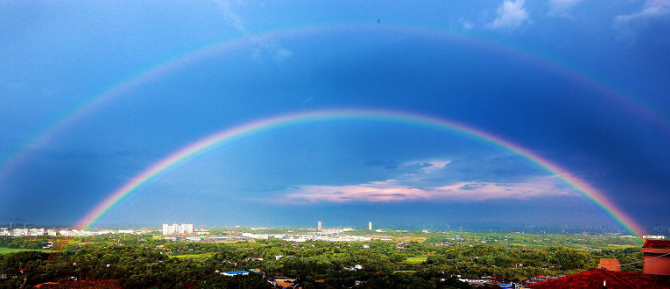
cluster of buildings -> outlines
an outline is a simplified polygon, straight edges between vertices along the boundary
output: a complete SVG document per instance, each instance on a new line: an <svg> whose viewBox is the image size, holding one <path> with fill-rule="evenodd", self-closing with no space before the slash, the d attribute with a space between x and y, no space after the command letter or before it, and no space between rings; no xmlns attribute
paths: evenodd
<svg viewBox="0 0 670 289"><path fill-rule="evenodd" d="M646 240L641 250L644 255L643 273L631 272L621 272L621 265L617 259L602 259L599 268L571 275L551 276L539 275L522 283L512 283L490 276L475 278L466 278L459 275L455 276L461 281L474 286L495 285L504 288L536 288L540 289L577 288L639 288L670 288L670 240ZM295 284L295 279L283 277L274 277L266 276L264 272L254 269L247 271L240 271L220 272L226 276L232 276L247 275L251 272L262 274L266 280L276 286L280 286L284 288L294 288ZM342 270L353 271L364 269L361 265L345 266ZM251 260L262 261L262 258L250 258ZM284 256L274 256L278 259ZM446 282L446 277L441 280Z"/></svg>
<svg viewBox="0 0 670 289"><path fill-rule="evenodd" d="M178 235L189 235L194 233L194 225L185 223L181 224L182 225L176 224L168 224L166 223L162 225L163 231L163 235L167 236Z"/></svg>
<svg viewBox="0 0 670 289"><path fill-rule="evenodd" d="M92 236L110 234L144 234L149 233L152 231L144 230L137 231L135 230L94 230L92 231L88 230L66 229L59 229L29 228L16 228L12 229L6 228L0 228L0 236L24 237L33 236L31 237L46 236L54 237L59 236L69 237L84 236Z"/></svg>
<svg viewBox="0 0 670 289"><path fill-rule="evenodd" d="M300 287L296 287L296 283L297 279L283 276L271 276L267 274L263 270L257 269L251 269L247 271L243 270L223 272L215 271L225 276L246 276L250 273L254 273L262 276L264 280L265 280L269 283L274 287L285 288L302 288ZM323 280L317 280L314 282L323 282Z"/></svg>
<svg viewBox="0 0 670 289"><path fill-rule="evenodd" d="M170 224L164 223L162 233L165 240L174 241L204 242L205 241L212 242L223 241L227 241L231 239L230 237L207 237L203 235L209 235L210 233L209 229L201 228L195 228L193 224L188 223L176 224ZM223 239L216 239L218 238L225 238Z"/></svg>
<svg viewBox="0 0 670 289"><path fill-rule="evenodd" d="M263 234L243 233L242 236L253 239L277 239L289 242L305 242L309 240L315 240L333 242L353 242L370 241L372 238L360 236L354 236L346 235L344 229L323 229L317 232L312 232L304 234Z"/></svg>
<svg viewBox="0 0 670 289"><path fill-rule="evenodd" d="M268 274L264 271L260 269L251 269L247 270L239 270L222 272L218 270L214 271L224 276L234 277L232 276L247 276L252 273L262 276L264 280L271 284L275 288L302 288L302 286L297 283L297 278L282 276L272 276ZM362 270L364 266L356 264L358 265L344 267L343 270L352 271ZM360 281L356 280L354 287L362 285L366 281ZM319 283L323 283L326 281L322 279L320 280L314 280L314 282Z"/></svg>
<svg viewBox="0 0 670 289"><path fill-rule="evenodd" d="M323 225L322 221L319 220L317 223L317 230L321 231L322 229L323 231ZM368 225L368 230L371 231L373 230L373 227L372 222L369 222ZM352 228L344 228L343 230L347 231L348 230L355 230Z"/></svg>
<svg viewBox="0 0 670 289"><path fill-rule="evenodd" d="M47 235L52 236L56 236L57 231L54 229L45 230L44 228L16 228L12 229L4 228L0 228L0 236L12 236L16 237L29 236L43 236Z"/></svg>

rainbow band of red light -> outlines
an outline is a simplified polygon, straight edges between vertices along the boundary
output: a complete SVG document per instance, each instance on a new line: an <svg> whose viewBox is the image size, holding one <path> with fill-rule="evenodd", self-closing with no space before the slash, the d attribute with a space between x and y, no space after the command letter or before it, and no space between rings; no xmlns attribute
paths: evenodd
<svg viewBox="0 0 670 289"><path fill-rule="evenodd" d="M344 120L376 121L414 125L424 127L457 132L506 149L519 155L549 172L557 176L586 197L623 228L639 236L643 234L642 227L626 214L597 189L560 166L553 162L511 142L494 135L466 125L433 117L396 111L348 109L344 110L326 110L289 114L258 120L223 130L186 146L176 151L150 166L114 192L77 223L77 227L88 228L127 196L149 181L168 169L178 164L197 157L207 152L247 137L282 128L296 125Z"/></svg>

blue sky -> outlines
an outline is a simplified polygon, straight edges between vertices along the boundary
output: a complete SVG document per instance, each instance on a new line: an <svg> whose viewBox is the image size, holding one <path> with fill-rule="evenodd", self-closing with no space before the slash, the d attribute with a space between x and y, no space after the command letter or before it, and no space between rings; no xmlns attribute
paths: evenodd
<svg viewBox="0 0 670 289"><path fill-rule="evenodd" d="M278 115L317 110L350 108L393 110L452 120L466 124L514 143L561 166L599 190L636 221L648 225L668 223L670 178L670 5L667 1L582 1L578 0L500 1L387 2L250 1L0 1L0 124L0 197L0 222L20 222L73 224L107 196L148 167L182 147L227 128ZM262 133L199 156L160 175L130 195L100 220L100 224L159 224L165 222L189 222L208 225L306 225L321 220L329 224L440 225L459 222L548 224L555 225L614 224L603 212L560 179L511 151L459 133L395 123L357 121L314 123ZM164 63L186 57L191 52L230 40L240 44L154 75L61 127L45 143L31 141L103 92Z"/></svg>

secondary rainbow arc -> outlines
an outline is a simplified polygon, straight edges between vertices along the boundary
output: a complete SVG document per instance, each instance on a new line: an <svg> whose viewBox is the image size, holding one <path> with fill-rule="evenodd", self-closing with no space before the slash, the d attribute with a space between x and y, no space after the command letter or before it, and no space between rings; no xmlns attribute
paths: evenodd
<svg viewBox="0 0 670 289"><path fill-rule="evenodd" d="M497 136L463 124L434 117L403 112L382 110L363 110L349 109L347 110L328 110L297 113L267 118L225 129L186 146L174 152L147 168L111 194L102 202L96 206L77 223L77 227L84 228L89 228L124 198L163 172L183 162L201 155L210 150L250 136L288 126L310 123L341 120L358 120L394 122L459 132L506 149L519 155L549 172L557 176L586 197L624 229L638 235L642 234L642 227L597 189L559 165L529 150Z"/></svg>
<svg viewBox="0 0 670 289"><path fill-rule="evenodd" d="M670 122L662 115L647 105L640 104L632 98L611 88L582 72L543 55L537 54L525 49L486 39L464 34L459 34L453 31L442 31L435 29L399 26L346 24L344 25L330 25L282 28L265 33L250 35L245 35L240 38L228 39L203 46L160 62L143 69L118 83L107 88L95 95L76 105L29 138L13 153L0 162L0 177L5 176L15 167L28 157L32 148L42 147L49 143L54 137L99 108L136 88L149 83L156 79L194 63L235 49L268 41L298 36L305 36L315 33L326 33L356 31L384 31L399 32L420 36L447 39L472 45L509 55L533 63L538 66L560 74L595 91L629 111L638 117L649 120L670 136Z"/></svg>

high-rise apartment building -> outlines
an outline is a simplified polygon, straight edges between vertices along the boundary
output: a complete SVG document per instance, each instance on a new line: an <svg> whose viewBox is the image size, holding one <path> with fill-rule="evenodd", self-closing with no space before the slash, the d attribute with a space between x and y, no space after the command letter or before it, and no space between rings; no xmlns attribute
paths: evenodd
<svg viewBox="0 0 670 289"><path fill-rule="evenodd" d="M192 224L180 224L182 225L174 224L163 224L163 235L167 235L186 234L193 234L194 230L194 225Z"/></svg>

